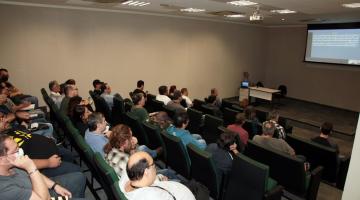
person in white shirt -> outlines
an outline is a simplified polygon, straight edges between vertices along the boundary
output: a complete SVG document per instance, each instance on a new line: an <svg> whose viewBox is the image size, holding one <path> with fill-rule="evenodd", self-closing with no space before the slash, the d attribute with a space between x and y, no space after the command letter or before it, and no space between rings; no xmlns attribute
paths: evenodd
<svg viewBox="0 0 360 200"><path fill-rule="evenodd" d="M160 93L156 96L156 100L161 101L165 104L163 105L167 105L171 100L167 95L168 95L168 90L167 86L163 86L165 85L161 86L158 88L159 92Z"/></svg>
<svg viewBox="0 0 360 200"><path fill-rule="evenodd" d="M185 101L188 108L191 107L192 107L192 101L188 96L188 92L187 88L183 88L181 89L182 97Z"/></svg>
<svg viewBox="0 0 360 200"><path fill-rule="evenodd" d="M121 190L124 194L128 200L151 200L155 199L160 200L195 200L195 198L191 191L185 186L178 182L171 181L167 181L166 178L162 180L158 180L156 174L156 169L155 164L151 156L145 152L138 152L131 155L127 164L126 170L121 177L119 184Z"/></svg>
<svg viewBox="0 0 360 200"><path fill-rule="evenodd" d="M55 80L49 82L50 95L49 95L50 97L54 102L57 106L59 109L61 104L63 97L64 99L64 96L60 94L60 87L59 83Z"/></svg>
<svg viewBox="0 0 360 200"><path fill-rule="evenodd" d="M103 83L101 87L101 93L100 97L104 98L104 99L106 102L110 110L112 110L113 106L113 103L114 95L110 93L112 92L111 89L110 85L107 83Z"/></svg>

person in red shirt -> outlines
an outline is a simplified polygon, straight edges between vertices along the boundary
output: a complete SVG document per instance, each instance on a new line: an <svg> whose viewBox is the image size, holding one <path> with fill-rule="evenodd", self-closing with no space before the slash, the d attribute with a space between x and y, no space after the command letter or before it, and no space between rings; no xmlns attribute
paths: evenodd
<svg viewBox="0 0 360 200"><path fill-rule="evenodd" d="M243 113L238 113L236 116L235 123L230 125L226 128L238 134L242 143L246 145L248 141L249 137L249 135L247 131L242 127L245 122L245 118Z"/></svg>

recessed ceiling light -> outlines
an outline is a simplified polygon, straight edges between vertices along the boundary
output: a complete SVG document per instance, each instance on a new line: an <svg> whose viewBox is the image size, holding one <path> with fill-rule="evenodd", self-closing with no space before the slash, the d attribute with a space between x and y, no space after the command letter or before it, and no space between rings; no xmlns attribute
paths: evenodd
<svg viewBox="0 0 360 200"><path fill-rule="evenodd" d="M120 4L131 6L138 6L142 7L140 6L145 6L150 4L150 2L146 2L138 1L137 1L130 0L126 1Z"/></svg>
<svg viewBox="0 0 360 200"><path fill-rule="evenodd" d="M290 14L295 13L297 12L292 10L286 9L282 9L284 10L271 10L270 12L274 13L283 14Z"/></svg>
<svg viewBox="0 0 360 200"><path fill-rule="evenodd" d="M232 14L228 15L224 15L225 17L232 18L241 18L246 17L246 15L240 14Z"/></svg>
<svg viewBox="0 0 360 200"><path fill-rule="evenodd" d="M187 8L183 9L180 9L180 11L185 12L204 12L205 10L205 9L191 8Z"/></svg>
<svg viewBox="0 0 360 200"><path fill-rule="evenodd" d="M226 3L229 4L237 6L246 6L257 5L258 3L245 0L239 0L235 1L230 1Z"/></svg>
<svg viewBox="0 0 360 200"><path fill-rule="evenodd" d="M360 3L350 3L348 4L342 4L343 7L350 8L359 8L360 7Z"/></svg>

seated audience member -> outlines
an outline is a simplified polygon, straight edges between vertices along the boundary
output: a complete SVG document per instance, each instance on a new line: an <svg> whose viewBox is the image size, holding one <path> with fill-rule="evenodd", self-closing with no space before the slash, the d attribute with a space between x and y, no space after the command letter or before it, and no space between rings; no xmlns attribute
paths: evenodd
<svg viewBox="0 0 360 200"><path fill-rule="evenodd" d="M104 158L104 153L103 149L106 143L107 144L108 143L108 139L112 132L108 130L108 126L103 114L102 114L98 112L93 112L88 118L88 128L85 133L85 141L87 142L94 152L99 152Z"/></svg>
<svg viewBox="0 0 360 200"><path fill-rule="evenodd" d="M161 130L165 130L173 123L171 119L166 112L162 111L160 111L151 116L150 120L150 124L151 123L158 126Z"/></svg>
<svg viewBox="0 0 360 200"><path fill-rule="evenodd" d="M103 81L102 83L99 79L95 79L92 84L93 84L94 89L93 91L96 96L100 96L101 94L101 86L103 85Z"/></svg>
<svg viewBox="0 0 360 200"><path fill-rule="evenodd" d="M79 130L80 134L84 137L86 131L88 127L88 124L87 126L89 116L92 112L93 111L89 110L87 106L83 105L76 105L73 112L73 116L71 119L75 127Z"/></svg>
<svg viewBox="0 0 360 200"><path fill-rule="evenodd" d="M20 126L14 127L10 127L7 121L2 117L0 119L0 135L7 135L11 137L24 151L31 159L33 159L38 169L41 169L42 173L50 177L52 177L72 172L80 172L81 170L78 165L73 164L74 158L71 152L64 148L58 147L52 139L45 137L41 135L31 134L31 132L25 129Z"/></svg>
<svg viewBox="0 0 360 200"><path fill-rule="evenodd" d="M31 105L31 103L25 101L17 105L11 100L10 95L9 89L4 85L0 85L0 93L2 96L2 98L5 98L4 101L1 102L0 105L3 105L7 107L9 111L10 112L14 113L18 111L20 111L25 108Z"/></svg>
<svg viewBox="0 0 360 200"><path fill-rule="evenodd" d="M149 199L166 200L195 200L194 196L190 190L179 182L162 180L164 181L158 180L156 174L156 169L154 161L146 152L138 152L131 155L127 164L126 169L126 173L123 174L119 182L120 189L129 200L145 200Z"/></svg>
<svg viewBox="0 0 360 200"><path fill-rule="evenodd" d="M182 99L184 99L188 108L191 107L192 107L193 103L192 105L192 101L189 97L188 89L186 88L182 88L181 91L182 95Z"/></svg>
<svg viewBox="0 0 360 200"><path fill-rule="evenodd" d="M23 94L21 91L9 82L8 83L9 75L8 70L3 68L1 68L0 71L0 81L1 85L5 86L9 89L10 95L10 97L15 104L19 104L25 101L26 102L30 102L35 105L35 108L39 107L38 106L38 98L34 96L28 95Z"/></svg>
<svg viewBox="0 0 360 200"><path fill-rule="evenodd" d="M322 145L328 147L335 149L336 149L337 153L339 153L339 148L337 144L329 140L329 135L332 133L333 129L333 124L329 122L324 122L321 127L320 130L320 135L311 139L314 142Z"/></svg>
<svg viewBox="0 0 360 200"><path fill-rule="evenodd" d="M186 109L180 104L182 100L182 95L180 91L179 90L175 90L173 96L172 100L164 107L166 107L171 110L175 111L175 113L184 112L186 112Z"/></svg>
<svg viewBox="0 0 360 200"><path fill-rule="evenodd" d="M258 127L262 125L261 124L256 116L256 111L254 107L252 106L247 106L244 111L246 121L251 123L251 131L253 135L258 134L262 133L261 132Z"/></svg>
<svg viewBox="0 0 360 200"><path fill-rule="evenodd" d="M6 115L9 123L13 126L20 124L24 126L29 129L32 129L33 133L41 135L48 137L53 138L53 128L52 124L47 122L45 118L45 113L39 109L29 111L25 111L19 110L30 104L23 103L17 106L13 103L11 99L7 98L7 92L6 94L7 89L0 86L0 108L1 116Z"/></svg>
<svg viewBox="0 0 360 200"><path fill-rule="evenodd" d="M61 104L62 100L64 97L64 96L60 94L60 87L59 83L55 80L51 81L49 83L50 94L49 97L52 99L59 109L60 109Z"/></svg>
<svg viewBox="0 0 360 200"><path fill-rule="evenodd" d="M159 93L156 97L156 100L161 101L165 104L163 105L167 105L171 100L167 95L168 95L168 90L167 86L160 86L158 89Z"/></svg>
<svg viewBox="0 0 360 200"><path fill-rule="evenodd" d="M268 117L270 122L274 123L275 127L275 130L274 137L282 139L286 139L286 134L284 128L280 125L278 124L279 114L277 111L274 110L270 112Z"/></svg>
<svg viewBox="0 0 360 200"><path fill-rule="evenodd" d="M144 92L144 82L143 80L139 80L138 82L137 80L137 88L131 93L134 95L138 93L142 93L144 96L146 100L147 92Z"/></svg>
<svg viewBox="0 0 360 200"><path fill-rule="evenodd" d="M169 95L168 93L169 98L173 100L174 93L176 89L176 86L175 85L171 85L169 91Z"/></svg>
<svg viewBox="0 0 360 200"><path fill-rule="evenodd" d="M242 143L246 145L248 141L249 137L249 135L247 131L242 127L245 121L245 118L243 113L238 113L236 116L235 123L227 126L227 130L228 129L238 134L240 139Z"/></svg>
<svg viewBox="0 0 360 200"><path fill-rule="evenodd" d="M111 129L112 133L109 138L109 142L104 146L105 159L108 164L113 167L118 176L121 177L122 173L126 168L126 164L130 155L138 151L144 151L150 154L154 159L157 155L157 150L152 150L147 147L143 145L138 146L138 142L137 138L133 136L131 130L127 125L119 124Z"/></svg>
<svg viewBox="0 0 360 200"><path fill-rule="evenodd" d="M8 200L23 199L42 199L46 200L50 199L50 196L55 197L62 196L70 198L83 198L85 190L85 176L80 172L69 173L51 178L48 178L39 172L37 165L26 155L24 155L24 152L10 136L0 134L0 199Z"/></svg>
<svg viewBox="0 0 360 200"><path fill-rule="evenodd" d="M93 112L93 110L87 99L83 99L79 96L75 96L69 99L67 114L72 121L74 117L75 106L76 107L78 105L82 105L86 106L89 111Z"/></svg>
<svg viewBox="0 0 360 200"><path fill-rule="evenodd" d="M140 122L143 122L148 120L149 119L149 115L147 111L144 107L145 103L145 98L143 94L144 93L137 93L132 95L132 100L134 104L132 107L130 112L136 116Z"/></svg>
<svg viewBox="0 0 360 200"><path fill-rule="evenodd" d="M220 109L216 104L216 97L214 96L209 96L207 99L207 104L206 102L205 106L214 111L214 115L219 118L222 118L223 115L221 110Z"/></svg>
<svg viewBox="0 0 360 200"><path fill-rule="evenodd" d="M68 85L74 85L75 86L76 85L76 81L73 79L68 79L69 80L65 81L65 84Z"/></svg>
<svg viewBox="0 0 360 200"><path fill-rule="evenodd" d="M77 96L78 96L78 89L75 85L71 85L70 84L66 85L64 90L65 96L62 101L60 105L60 111L64 113L65 115L69 114L67 112L68 110L70 98Z"/></svg>
<svg viewBox="0 0 360 200"><path fill-rule="evenodd" d="M219 137L219 138L216 143L209 144L206 149L206 151L210 152L214 161L216 167L219 175L222 174L227 174L231 171L233 156L234 156L240 153L237 149L237 145L235 142L235 136L230 132L223 132Z"/></svg>
<svg viewBox="0 0 360 200"><path fill-rule="evenodd" d="M108 83L104 83L101 87L101 93L100 97L104 98L104 99L106 102L110 110L112 110L113 106L113 102L114 96L115 95L111 94L111 88Z"/></svg>
<svg viewBox="0 0 360 200"><path fill-rule="evenodd" d="M215 97L216 101L215 99L215 105L220 108L221 106L221 100L219 96L218 90L216 88L212 88L211 90L211 94L208 96L208 100L211 96Z"/></svg>
<svg viewBox="0 0 360 200"><path fill-rule="evenodd" d="M273 138L273 135L275 131L275 124L269 121L267 121L263 123L263 128L262 126L263 134L261 135L255 135L253 139L253 141L263 147L277 150L290 155L293 156L295 156L295 152L293 148L289 146L287 142L285 140L276 138Z"/></svg>
<svg viewBox="0 0 360 200"><path fill-rule="evenodd" d="M206 147L206 143L205 141L200 135L196 134L192 134L187 130L185 129L187 126L189 122L189 118L186 112L182 112L180 113L176 113L174 117L174 125L169 126L167 129L168 134L173 135L180 138L185 147L188 143L191 143L195 145L199 148L201 149L205 149Z"/></svg>

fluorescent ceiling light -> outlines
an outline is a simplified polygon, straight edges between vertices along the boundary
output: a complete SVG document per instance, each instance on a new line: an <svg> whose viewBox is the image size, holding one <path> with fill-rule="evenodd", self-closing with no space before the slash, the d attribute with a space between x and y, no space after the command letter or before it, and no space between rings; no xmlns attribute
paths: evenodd
<svg viewBox="0 0 360 200"><path fill-rule="evenodd" d="M71 4L82 5L90 5L95 3L90 1L76 0L69 0L65 3Z"/></svg>
<svg viewBox="0 0 360 200"><path fill-rule="evenodd" d="M360 7L360 3L350 3L348 4L342 4L343 7L350 8L359 8Z"/></svg>
<svg viewBox="0 0 360 200"><path fill-rule="evenodd" d="M246 17L246 15L238 14L232 14L228 15L224 15L225 17L232 18L241 18Z"/></svg>
<svg viewBox="0 0 360 200"><path fill-rule="evenodd" d="M140 6L138 7L149 5L150 3L151 2L146 2L138 1L128 0L130 1L126 1L122 3L123 5L134 6Z"/></svg>
<svg viewBox="0 0 360 200"><path fill-rule="evenodd" d="M297 12L292 10L286 9L282 9L284 10L271 10L270 12L274 13L283 14L290 14L295 13Z"/></svg>
<svg viewBox="0 0 360 200"><path fill-rule="evenodd" d="M245 0L240 0L236 1L231 1L226 3L229 4L237 6L246 6L257 5L258 3Z"/></svg>
<svg viewBox="0 0 360 200"><path fill-rule="evenodd" d="M187 8L183 9L180 9L180 11L185 12L204 12L205 10L205 9L191 8Z"/></svg>

